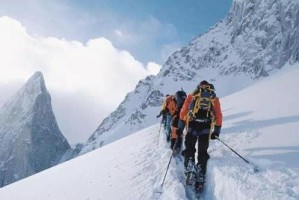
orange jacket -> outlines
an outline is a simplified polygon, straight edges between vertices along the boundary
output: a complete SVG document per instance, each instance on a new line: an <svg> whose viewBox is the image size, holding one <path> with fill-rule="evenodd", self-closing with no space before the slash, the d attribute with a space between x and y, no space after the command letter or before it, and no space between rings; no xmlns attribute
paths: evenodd
<svg viewBox="0 0 299 200"><path fill-rule="evenodd" d="M165 110L167 107L172 98L171 94L170 96L167 96L164 100L162 106L162 110Z"/></svg>
<svg viewBox="0 0 299 200"><path fill-rule="evenodd" d="M216 126L221 126L222 124L222 113L220 103L220 101L218 97L216 97L213 104L213 109L214 115L216 119ZM181 110L180 115L180 119L186 122L188 121L189 106L193 98L193 95L191 94L189 94L186 99Z"/></svg>
<svg viewBox="0 0 299 200"><path fill-rule="evenodd" d="M172 116L176 114L177 110L176 101L175 103L174 97L171 97L171 98L167 106L167 107L169 111L169 112Z"/></svg>
<svg viewBox="0 0 299 200"><path fill-rule="evenodd" d="M193 98L193 95L191 94L189 94L185 100L185 101L182 108L180 112L180 119L183 121L187 122L188 114L189 110L189 106Z"/></svg>

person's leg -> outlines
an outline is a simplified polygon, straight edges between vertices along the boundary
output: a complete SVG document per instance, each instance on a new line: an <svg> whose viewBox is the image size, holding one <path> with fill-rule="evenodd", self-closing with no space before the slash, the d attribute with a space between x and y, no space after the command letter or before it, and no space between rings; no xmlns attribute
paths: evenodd
<svg viewBox="0 0 299 200"><path fill-rule="evenodd" d="M185 122L181 120L178 120L178 126L177 133L178 137L177 146L180 150L181 149L183 137L183 131L185 127Z"/></svg>
<svg viewBox="0 0 299 200"><path fill-rule="evenodd" d="M174 149L174 146L176 145L175 149L176 147L177 149L177 145L176 142L178 137L177 134L177 128L173 126L171 128L172 133L171 134L171 143L170 148L173 149Z"/></svg>
<svg viewBox="0 0 299 200"><path fill-rule="evenodd" d="M166 117L166 130L167 142L170 141L171 129L171 120L172 118L170 114L167 114Z"/></svg>
<svg viewBox="0 0 299 200"><path fill-rule="evenodd" d="M200 135L198 138L198 161L197 165L201 167L202 174L205 175L206 173L207 162L210 157L207 151L209 146L209 135L207 134L203 134L205 135Z"/></svg>
<svg viewBox="0 0 299 200"><path fill-rule="evenodd" d="M188 161L191 159L194 163L195 159L195 155L196 149L195 147L197 139L197 136L194 135L190 132L188 132L185 138L185 143L184 158L185 156L184 166L187 167L188 163Z"/></svg>
<svg viewBox="0 0 299 200"><path fill-rule="evenodd" d="M161 124L163 124L164 128L165 130L166 128L166 115L164 114L162 114Z"/></svg>
<svg viewBox="0 0 299 200"><path fill-rule="evenodd" d="M186 180L186 184L188 185L192 185L195 183L196 177L195 168L196 170L195 161L195 154L196 150L195 146L197 141L197 136L193 135L193 133L192 132L188 132L185 138L185 147L186 147L184 151L185 160L184 161L185 173L187 177ZM189 131L191 130L193 129L189 129Z"/></svg>

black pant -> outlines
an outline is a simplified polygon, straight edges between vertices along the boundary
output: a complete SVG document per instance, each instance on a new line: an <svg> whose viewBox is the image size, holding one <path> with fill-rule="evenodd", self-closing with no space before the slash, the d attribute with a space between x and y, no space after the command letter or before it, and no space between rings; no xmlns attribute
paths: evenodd
<svg viewBox="0 0 299 200"><path fill-rule="evenodd" d="M173 138L171 139L171 143L170 148L173 149L174 149L175 146L175 149L181 149L182 143L182 137L180 136L179 135L177 139Z"/></svg>
<svg viewBox="0 0 299 200"><path fill-rule="evenodd" d="M193 135L192 133L188 132L185 138L185 144L186 148L184 152L185 156L185 168L187 163L190 158L194 161L195 161L195 156L196 150L195 146L197 141L198 143L198 148L197 146L198 151L198 155L197 159L198 163L197 164L201 166L202 172L204 176L206 172L207 162L210 157L207 151L207 150L209 146L209 134L205 134L198 136Z"/></svg>

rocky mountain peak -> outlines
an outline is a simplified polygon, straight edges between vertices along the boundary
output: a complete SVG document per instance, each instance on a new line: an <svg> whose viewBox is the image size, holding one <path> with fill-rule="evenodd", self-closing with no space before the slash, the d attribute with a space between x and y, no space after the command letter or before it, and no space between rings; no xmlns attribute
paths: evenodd
<svg viewBox="0 0 299 200"><path fill-rule="evenodd" d="M11 183L48 168L58 163L61 158L70 148L70 146L65 138L62 134L59 128L52 110L51 98L46 88L44 79L41 72L36 72L11 99L4 104L0 111L0 187Z"/></svg>
<svg viewBox="0 0 299 200"><path fill-rule="evenodd" d="M159 111L165 94L173 94L182 88L188 93L192 91L200 81L207 80L215 85L217 94L220 97L236 92L274 73L278 73L281 68L287 64L292 64L299 61L299 1L287 0L234 0L231 8L227 16L205 33L195 38L187 45L181 49L173 53L167 60L160 71L157 76L151 77L141 81L133 92L129 93L119 107L101 123L83 148L81 153L84 153L104 145L157 122L156 116Z"/></svg>

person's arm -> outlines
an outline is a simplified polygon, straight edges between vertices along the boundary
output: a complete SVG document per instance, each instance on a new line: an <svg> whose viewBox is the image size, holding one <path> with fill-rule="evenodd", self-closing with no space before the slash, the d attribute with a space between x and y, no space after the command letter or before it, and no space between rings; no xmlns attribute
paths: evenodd
<svg viewBox="0 0 299 200"><path fill-rule="evenodd" d="M185 122L186 122L189 110L189 105L192 100L192 98L193 98L191 94L189 94L185 100L185 101L182 108L180 112L180 119Z"/></svg>
<svg viewBox="0 0 299 200"><path fill-rule="evenodd" d="M211 136L211 139L216 139L218 138L221 131L222 123L222 114L221 107L220 103L219 98L216 98L214 102L214 108L216 124L215 125L214 130Z"/></svg>
<svg viewBox="0 0 299 200"><path fill-rule="evenodd" d="M222 126L222 114L220 102L219 98L216 98L214 102L214 107L216 122L215 126Z"/></svg>

